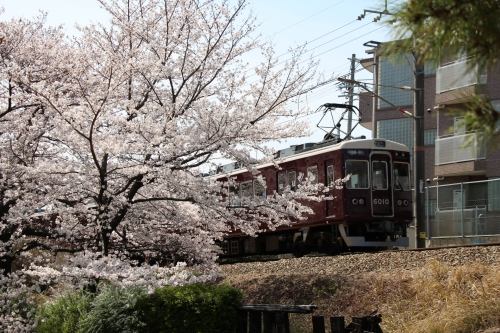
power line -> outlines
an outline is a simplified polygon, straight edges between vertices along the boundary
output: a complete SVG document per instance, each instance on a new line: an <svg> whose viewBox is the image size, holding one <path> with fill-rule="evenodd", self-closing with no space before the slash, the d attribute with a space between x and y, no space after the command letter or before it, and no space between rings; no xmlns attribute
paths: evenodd
<svg viewBox="0 0 500 333"><path fill-rule="evenodd" d="M334 50L338 48L354 41L372 33L383 28L384 27L380 27L367 33L359 36L349 41L339 45L335 47L321 53L310 58L315 58L319 56ZM305 60L299 63L299 64L304 62L309 60Z"/></svg>
<svg viewBox="0 0 500 333"><path fill-rule="evenodd" d="M305 45L310 44L343 28L360 20L356 19L352 21L326 33L310 41L305 41L302 45L275 57L270 60L274 60L287 54L299 49ZM370 24L375 22L369 22L361 27L357 28L331 40L313 48L313 49L306 51L308 52L344 36L352 32ZM307 18L286 28L275 34L275 35L279 33L308 19ZM343 0L336 4L331 6L326 9L315 14L309 17L309 18L314 16L346 0ZM259 66L255 66L247 70L247 72ZM367 15L371 15L369 12ZM250 77L254 75L253 73ZM280 64L284 62L278 63Z"/></svg>
<svg viewBox="0 0 500 333"><path fill-rule="evenodd" d="M299 64L303 64L301 63L307 62L324 54L332 51L340 47L350 43L374 32L375 31L382 29L384 27L380 27L376 29L352 39L346 42L321 53L317 55L311 57L298 63ZM255 80L257 81L249 82L243 85L244 86L254 83L259 81ZM278 63L281 64L291 59L288 59L288 60ZM248 77L249 78L253 76L257 74L254 74ZM340 37L342 37L346 35L345 33L344 35ZM353 30L354 31L358 29Z"/></svg>
<svg viewBox="0 0 500 333"><path fill-rule="evenodd" d="M335 71L335 69L343 67L350 66L350 62L349 62L342 65L335 67L332 69L327 71L327 72L331 72ZM333 90L337 88L335 87L327 87L318 93L320 94L324 91L328 89L329 90ZM355 72L356 73L357 73L365 69L364 67L359 67L361 68L356 69ZM349 75L351 74L347 73L339 76L337 77L344 77ZM390 60L382 60L378 63L389 61ZM336 86L340 85L339 84L339 82L333 84ZM308 100L310 101L314 100L312 98ZM356 65L359 66L360 64ZM405 79L401 80L404 81L404 80ZM299 101L302 102L302 100Z"/></svg>
<svg viewBox="0 0 500 333"><path fill-rule="evenodd" d="M349 34L367 26L373 23L374 22L369 22L369 23L345 33L326 42L309 50L307 50L304 54L311 52L316 49L327 44L345 36ZM310 60L333 50L346 44L358 39L382 28L382 27L376 28L378 29L373 30L368 33L353 39L345 43L339 45L333 48L321 53L301 62L299 62L299 64ZM278 65L285 63L291 59L289 57L289 59L282 61L277 64Z"/></svg>
<svg viewBox="0 0 500 333"><path fill-rule="evenodd" d="M342 26L330 31L329 32L318 37L310 41L307 41L301 44L303 45L312 43L328 35L345 27L360 20L356 19ZM319 12L311 16L292 25L274 34L273 36L283 31L287 30L287 29L296 25L303 22L304 21L325 11L337 5L346 0L343 0L331 6L326 9ZM292 51L288 51L272 59L274 59L278 57L280 57L287 54L291 52ZM397 0L389 3L390 4L397 2ZM372 15L372 13L367 13L367 16ZM371 22L369 23L373 23L375 22ZM295 50L297 49L299 48L295 48Z"/></svg>
<svg viewBox="0 0 500 333"><path fill-rule="evenodd" d="M307 41L300 46L297 47L278 56L272 58L271 61L277 59L294 51L298 50L308 44L318 40L349 25L358 21L359 20L354 20L350 22L321 36L312 40L313 41ZM355 29L349 31L326 42L306 51L304 54L306 54L320 47L332 42L349 34L353 32L369 25L374 22L370 22ZM282 61L277 64L278 65L285 63L292 58L287 59ZM251 71L259 66L255 66L245 71L245 73ZM248 77L255 76L257 74L253 74Z"/></svg>
<svg viewBox="0 0 500 333"><path fill-rule="evenodd" d="M273 58L273 60L283 56L296 50L300 49L303 45L310 44L324 37L345 27L358 21L359 20L354 20L342 26L330 31L327 33L310 41L307 41L302 44L302 46L297 47L294 49L286 52ZM252 69L255 68L254 66Z"/></svg>
<svg viewBox="0 0 500 333"><path fill-rule="evenodd" d="M307 20L324 12L328 10L345 1L346 0L342 0L333 5L310 16L285 28L275 33L271 36L270 36L266 38L271 38L278 34L291 28Z"/></svg>
<svg viewBox="0 0 500 333"><path fill-rule="evenodd" d="M334 50L351 42L367 35L382 28L380 27L366 34L357 37L337 46L312 57L306 60L299 62L299 64L303 63L317 57ZM311 102L323 97L337 87L331 88L326 87L318 93L315 93L314 97L310 98L306 98L306 103ZM304 99L299 97L313 91L328 83L332 82L334 80L327 80L321 84L308 89L304 92L301 92L297 95L299 96L298 100L295 104L303 103ZM306 53L311 51L342 37L352 32L360 29L372 23L372 22L362 26L322 44L317 46L312 49L307 51ZM348 23L343 26L329 32L310 41L305 43L305 44L314 42L340 29L353 23L358 20L353 21ZM317 13L282 30L274 34L273 36L298 24L340 3L340 2L331 6L324 10ZM350 64L345 64L334 68L333 70L328 70L328 72L333 72L337 68L343 67ZM355 71L356 73L364 69L360 68ZM277 57L285 55L292 51L289 51ZM393 1L389 3L392 4L398 1ZM291 59L278 63L281 64ZM368 12L367 15L371 15ZM302 118L303 116L298 117ZM292 120L288 120L287 122Z"/></svg>

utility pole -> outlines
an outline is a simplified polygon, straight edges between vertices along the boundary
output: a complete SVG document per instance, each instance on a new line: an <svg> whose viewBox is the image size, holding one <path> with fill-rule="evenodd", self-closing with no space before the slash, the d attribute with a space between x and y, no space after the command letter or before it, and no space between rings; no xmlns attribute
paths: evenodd
<svg viewBox="0 0 500 333"><path fill-rule="evenodd" d="M355 77L355 73L356 55L352 54L351 62L350 77L350 81L354 81ZM348 83L348 87L349 105L353 105L353 101L354 95L353 97L354 89L354 83ZM347 133L350 133L352 129L352 110L351 108L348 112ZM348 140L352 137L350 136L346 138Z"/></svg>
<svg viewBox="0 0 500 333"><path fill-rule="evenodd" d="M425 248L426 230L425 216L424 212L425 208L425 194L424 189L425 179L425 157L424 134L424 65L417 53L413 52L415 62L414 71L414 150L413 154L414 160L414 179L415 201L416 241L417 248Z"/></svg>

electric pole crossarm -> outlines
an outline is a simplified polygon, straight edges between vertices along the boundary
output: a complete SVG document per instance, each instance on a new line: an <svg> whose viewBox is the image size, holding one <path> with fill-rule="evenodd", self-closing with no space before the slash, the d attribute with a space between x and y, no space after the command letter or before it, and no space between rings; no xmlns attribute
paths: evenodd
<svg viewBox="0 0 500 333"><path fill-rule="evenodd" d="M399 111L405 115L405 116L413 118L417 118L409 112L400 108L400 107L392 103L386 99L377 94L373 91L367 88L364 83L358 81L345 79L339 77L338 80L342 82L350 83L358 85L358 86L382 100L388 104L394 107Z"/></svg>

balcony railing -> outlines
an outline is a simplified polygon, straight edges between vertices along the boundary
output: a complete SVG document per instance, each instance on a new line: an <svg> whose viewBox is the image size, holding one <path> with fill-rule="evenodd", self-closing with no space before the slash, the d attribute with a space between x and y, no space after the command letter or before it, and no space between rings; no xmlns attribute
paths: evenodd
<svg viewBox="0 0 500 333"><path fill-rule="evenodd" d="M478 66L474 65L471 69L471 60L462 60L440 67L438 67L436 75L436 92L437 94L470 86L478 84L486 84L486 74L480 75L478 73Z"/></svg>
<svg viewBox="0 0 500 333"><path fill-rule="evenodd" d="M435 164L440 165L452 163L485 159L485 154L484 141L482 138L483 133L478 133L475 132L438 138L435 143Z"/></svg>

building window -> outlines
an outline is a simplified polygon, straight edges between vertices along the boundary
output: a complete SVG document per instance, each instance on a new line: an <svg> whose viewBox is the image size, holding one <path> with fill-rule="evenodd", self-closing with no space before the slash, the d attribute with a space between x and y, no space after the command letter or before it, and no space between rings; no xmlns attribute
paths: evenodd
<svg viewBox="0 0 500 333"><path fill-rule="evenodd" d="M488 198L488 210L491 211L500 211L500 179L498 179L493 181L489 181L487 186Z"/></svg>
<svg viewBox="0 0 500 333"><path fill-rule="evenodd" d="M413 150L414 142L413 119L409 118L397 118L399 119L394 119L377 121L377 137L382 138L404 144L412 151Z"/></svg>
<svg viewBox="0 0 500 333"><path fill-rule="evenodd" d="M457 116L459 117L454 117L454 128L453 126L454 131L454 135L459 135L466 134L466 131L465 116Z"/></svg>
<svg viewBox="0 0 500 333"><path fill-rule="evenodd" d="M427 146L434 146L437 138L437 129L429 129L424 131L424 145Z"/></svg>
<svg viewBox="0 0 500 333"><path fill-rule="evenodd" d="M437 68L438 66L437 62L432 60L426 60L424 64L424 72L425 76L436 75Z"/></svg>
<svg viewBox="0 0 500 333"><path fill-rule="evenodd" d="M398 107L413 105L413 96L412 92L402 90L393 88L395 86L413 86L414 73L413 72L413 56L409 53L405 54L401 54L388 56L383 56L379 57L378 83L381 85L378 88L378 94L382 97ZM394 108L394 106L378 98L378 108Z"/></svg>

